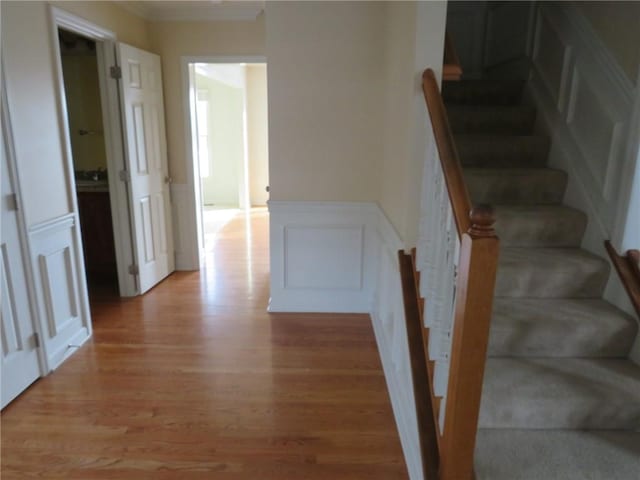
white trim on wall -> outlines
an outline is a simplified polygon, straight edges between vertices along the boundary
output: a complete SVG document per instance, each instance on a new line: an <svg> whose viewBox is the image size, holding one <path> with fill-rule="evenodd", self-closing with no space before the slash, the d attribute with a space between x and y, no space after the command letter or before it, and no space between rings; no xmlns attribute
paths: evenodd
<svg viewBox="0 0 640 480"><path fill-rule="evenodd" d="M553 140L550 155L550 165L569 172L569 183L565 199L565 203L587 212L589 223L582 247L604 256L602 241L606 238L618 239L621 234L621 219L626 213L624 202L629 193L626 178L632 175L635 167L626 157L627 143L633 100L637 93L621 68L576 7L569 5L541 4L537 9L531 80L527 87L538 108L541 128L550 134Z"/></svg>
<svg viewBox="0 0 640 480"><path fill-rule="evenodd" d="M378 207L372 203L299 202L270 201L268 205L270 216L271 294L269 312L335 312L366 313L370 311L373 297L375 270L375 256Z"/></svg>
<svg viewBox="0 0 640 480"><path fill-rule="evenodd" d="M199 270L204 260L204 252L202 238L202 227L203 223L201 209L200 175L197 165L197 158L194 154L192 123L190 103L192 98L190 90L193 79L194 72L190 70L189 65L195 63L266 63L266 56L181 56L182 95L185 148L184 152L187 170L186 197L180 204L179 208L174 213L174 218L180 218L185 217L185 222L192 226L192 230L180 234L182 238L176 240L176 246L181 242L182 251L190 253L183 256L176 256L176 270Z"/></svg>
<svg viewBox="0 0 640 480"><path fill-rule="evenodd" d="M569 4L539 4L537 10L531 74L528 90L538 109L539 127L553 137L549 158L550 166L567 171L570 176L564 203L586 212L589 221L582 243L582 247L608 260L603 245L604 239L610 239L618 250L622 250L623 237L627 224L633 178L638 167L637 154L640 141L640 94L578 8ZM612 268L603 298L631 314L632 307L617 275ZM640 363L640 340L637 340L630 357Z"/></svg>

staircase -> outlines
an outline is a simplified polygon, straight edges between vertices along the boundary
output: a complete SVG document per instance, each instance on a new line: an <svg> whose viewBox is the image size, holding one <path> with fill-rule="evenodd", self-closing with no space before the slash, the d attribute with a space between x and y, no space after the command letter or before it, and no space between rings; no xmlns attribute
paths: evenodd
<svg viewBox="0 0 640 480"><path fill-rule="evenodd" d="M487 363L484 382L475 460L477 480L635 480L640 479L640 367L626 359L638 330L636 321L601 299L610 272L608 262L580 248L587 221L585 214L562 204L567 181L566 172L547 167L549 138L534 133L536 110L521 103L523 83L518 81L475 80L444 83L443 95L472 202L494 204L497 215L496 228L501 241L501 248Z"/></svg>

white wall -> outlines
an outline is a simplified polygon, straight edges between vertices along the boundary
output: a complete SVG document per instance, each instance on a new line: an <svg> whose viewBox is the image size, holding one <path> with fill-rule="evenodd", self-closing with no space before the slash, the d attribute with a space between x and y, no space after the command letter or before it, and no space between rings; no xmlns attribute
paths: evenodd
<svg viewBox="0 0 640 480"><path fill-rule="evenodd" d="M269 184L268 169L268 143L267 66L263 64L246 65L246 96L247 118L249 193L251 206L265 206L269 198L266 188Z"/></svg>

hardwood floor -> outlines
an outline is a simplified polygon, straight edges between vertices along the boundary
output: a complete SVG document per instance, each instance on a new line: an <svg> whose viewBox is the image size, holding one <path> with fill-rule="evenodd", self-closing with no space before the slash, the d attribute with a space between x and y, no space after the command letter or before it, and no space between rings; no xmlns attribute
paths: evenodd
<svg viewBox="0 0 640 480"><path fill-rule="evenodd" d="M351 479L407 479L407 475L370 321L366 315L308 314L268 314L268 217L263 209L246 216L240 214L221 230L202 272L177 272L142 297L124 301L106 292L92 295L94 337L54 373L39 381L2 412L2 479L47 478L82 479L244 479L248 480Z"/></svg>

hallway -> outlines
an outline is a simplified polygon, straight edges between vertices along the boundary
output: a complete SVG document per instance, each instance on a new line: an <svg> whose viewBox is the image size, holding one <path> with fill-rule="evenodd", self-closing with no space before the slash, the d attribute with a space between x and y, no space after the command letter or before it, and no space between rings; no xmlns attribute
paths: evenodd
<svg viewBox="0 0 640 480"><path fill-rule="evenodd" d="M38 381L2 412L2 479L33 478L94 479L208 479L279 480L405 479L406 471L371 324L367 315L295 314L267 314L269 292L268 215L265 209L238 214L219 231L202 272L176 272L145 295L134 299L119 299L107 294L95 296L91 303L94 331L93 338L50 376Z"/></svg>

